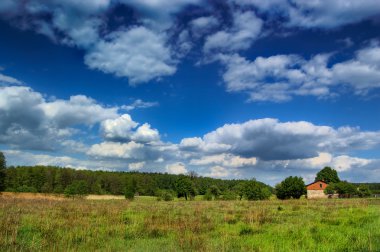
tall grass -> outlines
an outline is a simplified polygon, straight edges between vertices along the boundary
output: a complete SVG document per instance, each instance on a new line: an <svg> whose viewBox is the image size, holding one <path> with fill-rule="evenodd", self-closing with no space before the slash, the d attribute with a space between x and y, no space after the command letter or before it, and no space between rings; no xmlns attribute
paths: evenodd
<svg viewBox="0 0 380 252"><path fill-rule="evenodd" d="M380 200L371 199L301 200L280 201L276 200L255 202L241 201L191 201L158 202L151 200L138 200L131 202L123 200L114 200L96 201L75 199L62 201L37 199L0 198L0 251L195 251L370 251L380 251Z"/></svg>

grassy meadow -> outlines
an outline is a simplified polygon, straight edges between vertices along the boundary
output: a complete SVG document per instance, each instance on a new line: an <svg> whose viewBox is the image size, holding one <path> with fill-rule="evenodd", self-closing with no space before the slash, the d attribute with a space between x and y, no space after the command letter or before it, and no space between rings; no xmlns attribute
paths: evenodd
<svg viewBox="0 0 380 252"><path fill-rule="evenodd" d="M133 201L116 199L102 200L68 199L56 197L13 197L2 195L0 199L0 251L380 251L380 199L363 199L293 200L281 201L277 200L257 201L175 201L169 202L157 201L152 197L139 197Z"/></svg>

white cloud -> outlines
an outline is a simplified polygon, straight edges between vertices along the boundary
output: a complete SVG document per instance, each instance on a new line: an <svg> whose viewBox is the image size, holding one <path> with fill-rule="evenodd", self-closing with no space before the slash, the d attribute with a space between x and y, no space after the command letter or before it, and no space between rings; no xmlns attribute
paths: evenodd
<svg viewBox="0 0 380 252"><path fill-rule="evenodd" d="M233 13L233 26L230 28L225 30L219 31L207 37L204 45L203 49L205 53L210 53L214 51L220 51L231 52L246 49L250 47L253 42L260 34L263 23L263 21L257 17L253 11L247 11L243 12L237 11Z"/></svg>
<svg viewBox="0 0 380 252"><path fill-rule="evenodd" d="M195 137L191 138L186 138L182 139L179 145L179 146L181 150L199 152L197 151L201 151L207 153L218 153L226 151L228 151L231 147L230 145L221 143L208 143L204 141L200 138L198 137Z"/></svg>
<svg viewBox="0 0 380 252"><path fill-rule="evenodd" d="M199 17L195 19L190 22L192 33L197 37L199 37L211 31L211 30L219 25L219 23L218 19L212 16L205 16L203 17Z"/></svg>
<svg viewBox="0 0 380 252"><path fill-rule="evenodd" d="M107 73L112 73L120 77L128 77L131 84L136 84L142 82L146 82L160 77L174 74L176 70L175 61L172 59L170 49L165 46L166 40L163 34L158 34L144 27L133 27L128 30L115 32L111 34L104 40L98 42L93 49L91 49L85 57L85 63L92 69L97 69Z"/></svg>
<svg viewBox="0 0 380 252"><path fill-rule="evenodd" d="M205 165L219 165L225 167L230 167L235 168L248 166L252 166L256 165L258 159L254 158L245 158L237 156L230 154L217 154L219 155L202 156L201 158L197 159L193 159L188 162L192 165L202 166Z"/></svg>
<svg viewBox="0 0 380 252"><path fill-rule="evenodd" d="M334 158L331 164L331 166L335 168L338 172L350 170L353 167L362 167L367 165L371 163L373 161L371 160L361 158L353 157L352 157L345 155L341 155L343 156L338 156Z"/></svg>
<svg viewBox="0 0 380 252"><path fill-rule="evenodd" d="M139 170L143 168L145 164L144 160L143 162L130 163L128 166L129 170Z"/></svg>
<svg viewBox="0 0 380 252"><path fill-rule="evenodd" d="M23 83L19 80L18 80L15 78L5 75L4 75L0 73L0 84L9 84L20 85Z"/></svg>
<svg viewBox="0 0 380 252"><path fill-rule="evenodd" d="M80 125L92 125L108 118L115 118L117 115L117 108L107 108L97 103L92 99L85 96L73 96L68 100L59 100L47 101L42 94L24 86L7 86L5 87L0 87L0 116L2 119L0 122L0 143L12 145L13 147L33 149L55 149L63 145L64 140L76 133L76 130L70 127Z"/></svg>
<svg viewBox="0 0 380 252"><path fill-rule="evenodd" d="M203 175L207 177L222 178L228 178L231 174L231 170L229 170L221 166L214 166L210 168L208 172L203 174Z"/></svg>
<svg viewBox="0 0 380 252"><path fill-rule="evenodd" d="M361 131L357 128L347 127L343 127L335 129L328 126L318 126L311 123L303 121L293 122L280 122L275 119L266 118L264 119L251 120L241 124L227 124L203 136L203 138L197 138L183 139L179 146L182 151L192 151L198 153L204 153L208 150L201 147L210 145L223 146L228 146L228 148L215 151L216 154L228 153L246 158L258 158L262 160L282 160L303 159L317 157L320 152L342 153L349 151L369 149L376 147L380 144L380 131L369 132Z"/></svg>
<svg viewBox="0 0 380 252"><path fill-rule="evenodd" d="M129 105L125 105L120 108L127 110L125 111L129 111L140 108L148 108L157 106L160 104L157 102L146 102L140 99L138 99L133 102L133 103Z"/></svg>
<svg viewBox="0 0 380 252"><path fill-rule="evenodd" d="M133 121L129 114L125 114L115 119L110 119L106 120L101 123L101 130L105 139L113 141L120 141L122 142L131 141L148 143L149 142L156 142L160 140L160 136L158 130L151 128L150 124L146 123L138 127L138 123Z"/></svg>
<svg viewBox="0 0 380 252"><path fill-rule="evenodd" d="M235 4L246 7L254 7L261 13L272 16L277 15L281 15L283 19L282 22L285 26L289 26L307 28L318 28L329 29L366 20L379 15L380 8L377 0L364 0L360 1L350 0L340 0L330 1L328 0L314 1L292 0L294 1L270 0L262 1L258 0L232 0Z"/></svg>
<svg viewBox="0 0 380 252"><path fill-rule="evenodd" d="M188 172L185 165L183 163L179 162L177 163L170 164L166 166L166 172L172 174L186 174Z"/></svg>
<svg viewBox="0 0 380 252"><path fill-rule="evenodd" d="M154 129L151 128L150 124L146 123L145 123L136 129L136 131L132 138L134 140L140 142L152 142L159 141L160 138L158 130Z"/></svg>
<svg viewBox="0 0 380 252"><path fill-rule="evenodd" d="M116 107L107 108L99 104L94 100L90 98L83 95L74 95L76 96L71 96L69 100L57 100L50 102L44 102L39 105L44 111L47 117L55 121L58 125L62 127L74 125L79 124L83 124L92 125L99 122L109 118L116 118L118 115L117 110L119 109Z"/></svg>
<svg viewBox="0 0 380 252"><path fill-rule="evenodd" d="M95 144L91 146L91 147L87 153L88 155L100 158L109 158L132 159L144 159L145 157L144 145L132 141L127 143L107 142L103 142L99 144Z"/></svg>
<svg viewBox="0 0 380 252"><path fill-rule="evenodd" d="M119 118L113 119L108 119L102 122L101 125L101 129L103 133L103 136L107 139L120 139L131 140L133 132L132 131L134 128L138 126L138 123L133 121L130 115L126 114L122 114Z"/></svg>
<svg viewBox="0 0 380 252"><path fill-rule="evenodd" d="M238 55L227 55L218 56L226 67L223 78L228 92L244 92L248 94L251 101L263 101L282 102L290 100L295 96L304 96L329 97L337 95L335 87L345 85L357 95L365 95L370 91L380 87L380 47L375 43L372 45L358 51L352 60L340 62L328 67L328 61L330 56L327 54L319 54L307 60L297 55L278 55L267 57L257 57L254 61L250 61Z"/></svg>
<svg viewBox="0 0 380 252"><path fill-rule="evenodd" d="M341 83L346 84L351 86L357 94L365 94L369 91L375 88L380 88L380 46L376 43L368 47L358 51L355 58L351 60L339 63L333 65L331 69L335 84L336 83Z"/></svg>
<svg viewBox="0 0 380 252"><path fill-rule="evenodd" d="M359 2L354 0L344 0L330 1L326 0L322 1L310 1L294 0L294 8L289 8L289 25L293 26L310 27L332 28L341 26L346 24L355 23L378 15L380 11L380 7L377 0L363 0Z"/></svg>

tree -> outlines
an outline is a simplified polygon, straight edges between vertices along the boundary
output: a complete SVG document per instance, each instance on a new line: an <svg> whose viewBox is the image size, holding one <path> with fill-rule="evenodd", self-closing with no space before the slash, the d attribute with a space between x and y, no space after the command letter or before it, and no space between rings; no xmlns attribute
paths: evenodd
<svg viewBox="0 0 380 252"><path fill-rule="evenodd" d="M243 200L242 199L245 193L245 183L243 182L239 182L241 183L236 184L233 189L235 189L233 190L237 192L235 193L239 196L239 200Z"/></svg>
<svg viewBox="0 0 380 252"><path fill-rule="evenodd" d="M371 192L368 186L369 185L362 184L360 185L359 186L357 189L359 198L360 197L370 197L372 193Z"/></svg>
<svg viewBox="0 0 380 252"><path fill-rule="evenodd" d="M269 199L269 198L271 195L271 193L268 187L262 183L259 182L255 180L250 180L245 183L244 189L244 193L248 200L262 200Z"/></svg>
<svg viewBox="0 0 380 252"><path fill-rule="evenodd" d="M344 198L349 198L356 194L357 194L357 192L356 187L352 184L348 182L344 181L342 181L335 184L335 188L336 192L340 195L338 196Z"/></svg>
<svg viewBox="0 0 380 252"><path fill-rule="evenodd" d="M299 199L302 195L306 194L306 190L304 181L301 177L293 176L295 177L292 176L288 177L280 183L276 185L276 194L277 198L282 199L291 199L289 198Z"/></svg>
<svg viewBox="0 0 380 252"><path fill-rule="evenodd" d="M191 200L194 196L195 198L196 190L193 183L189 177L185 176L180 176L175 183L175 186L178 198L179 197L185 197L185 198L187 201L190 196Z"/></svg>
<svg viewBox="0 0 380 252"><path fill-rule="evenodd" d="M0 153L0 192L5 190L5 178L6 172L5 174L6 164L6 159L3 153L1 151Z"/></svg>
<svg viewBox="0 0 380 252"><path fill-rule="evenodd" d="M337 171L333 169L330 167L325 167L320 171L318 172L316 177L314 181L321 180L329 184L330 183L336 183L340 182L340 180L338 176Z"/></svg>
<svg viewBox="0 0 380 252"><path fill-rule="evenodd" d="M212 185L209 190L212 196L216 199L220 196L221 192L219 188L215 185Z"/></svg>
<svg viewBox="0 0 380 252"><path fill-rule="evenodd" d="M339 194L339 197L342 198L349 198L357 194L359 195L359 193L354 185L348 182L344 181L341 181L337 183L332 183L328 185L324 192L327 194L331 194L335 193Z"/></svg>
<svg viewBox="0 0 380 252"><path fill-rule="evenodd" d="M64 191L65 196L70 197L78 196L82 197L87 195L88 193L88 188L86 182L82 180L78 181L76 181L72 182L69 186L68 185Z"/></svg>
<svg viewBox="0 0 380 252"><path fill-rule="evenodd" d="M137 184L135 179L133 178L128 178L126 182L125 189L125 198L131 200L133 200L136 193L137 188Z"/></svg>

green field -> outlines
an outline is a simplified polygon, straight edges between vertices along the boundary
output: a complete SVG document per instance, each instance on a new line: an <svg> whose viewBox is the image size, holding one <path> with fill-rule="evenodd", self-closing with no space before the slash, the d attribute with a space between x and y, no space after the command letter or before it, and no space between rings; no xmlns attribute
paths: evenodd
<svg viewBox="0 0 380 252"><path fill-rule="evenodd" d="M295 200L281 201L277 200L259 201L187 201L159 202L151 199L139 198L131 202L124 200L86 200L80 199L68 200L4 198L0 199L0 251L380 251L380 199Z"/></svg>

